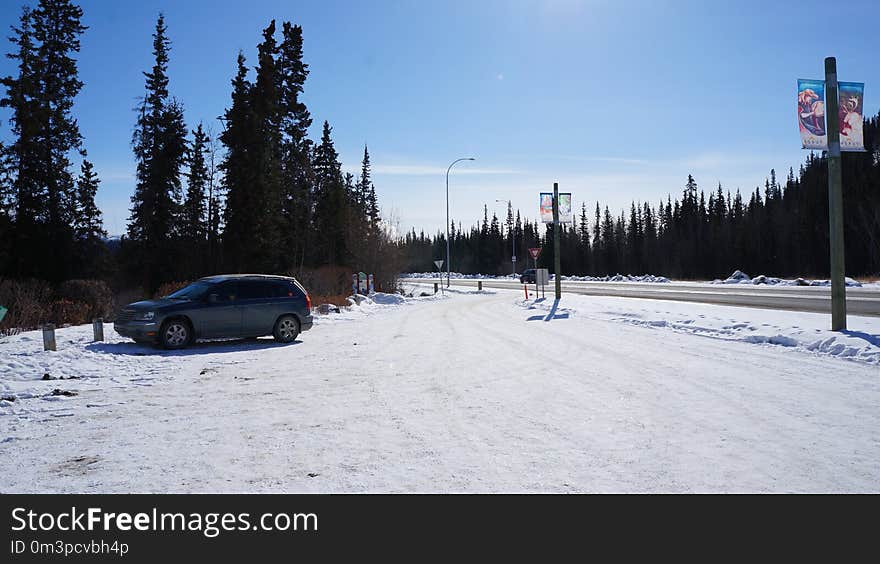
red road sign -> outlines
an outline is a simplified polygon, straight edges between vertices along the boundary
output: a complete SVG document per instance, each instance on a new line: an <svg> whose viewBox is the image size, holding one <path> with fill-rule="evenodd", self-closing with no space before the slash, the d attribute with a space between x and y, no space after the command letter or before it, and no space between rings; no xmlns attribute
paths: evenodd
<svg viewBox="0 0 880 564"><path fill-rule="evenodd" d="M529 252L532 258L535 260L540 256L541 252L541 248L529 248Z"/></svg>

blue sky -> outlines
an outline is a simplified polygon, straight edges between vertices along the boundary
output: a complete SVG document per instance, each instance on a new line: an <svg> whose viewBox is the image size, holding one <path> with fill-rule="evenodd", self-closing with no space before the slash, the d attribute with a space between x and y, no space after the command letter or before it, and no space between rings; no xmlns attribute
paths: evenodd
<svg viewBox="0 0 880 564"><path fill-rule="evenodd" d="M530 1L293 1L289 0L139 1L83 0L84 23L90 27L82 39L79 67L85 86L74 106L87 149L103 181L97 198L110 233L124 233L135 170L129 142L137 99L143 92L143 71L151 66L151 35L157 14L164 11L171 39L170 90L184 104L190 129L200 122L219 130L217 118L228 104L237 51L243 50L252 66L261 31L271 19L296 22L304 27L305 58L311 69L304 96L315 122L313 136L318 139L322 120L329 120L345 169L357 171L365 142L370 146L376 186L385 215L395 218L403 229L441 230L445 216L445 168L460 156L476 156L474 163L459 163L451 176L451 216L468 226L481 217L484 202L503 216L506 208L495 199L510 200L528 216L538 217L538 192L550 190L554 181L572 195L575 209L585 200L591 211L597 199L618 211L634 199L656 203L668 193L679 194L689 172L704 189L754 190L774 166L781 176L802 162L795 112L796 78L822 78L824 56L837 56L840 80L866 82L865 113L875 114L880 106L880 68L867 26L880 20L880 1L851 1L833 22L828 1L735 2L560 0ZM4 0L0 24L5 29L17 21L22 1ZM0 135L8 140L8 113L0 113ZM11 61L2 60L0 74L14 73Z"/></svg>

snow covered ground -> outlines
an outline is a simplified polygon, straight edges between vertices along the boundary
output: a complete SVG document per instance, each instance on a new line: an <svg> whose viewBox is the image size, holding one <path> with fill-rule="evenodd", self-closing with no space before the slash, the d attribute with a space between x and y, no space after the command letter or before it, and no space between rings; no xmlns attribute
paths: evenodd
<svg viewBox="0 0 880 564"><path fill-rule="evenodd" d="M848 334L826 332L827 316L699 304L568 295L560 302L523 300L518 291L497 290L490 292L462 291L421 298L382 295L342 313L322 317L292 345L279 345L270 340L205 343L175 353L129 343L106 327L107 343L90 343L90 325L58 330L58 352L43 352L40 333L30 332L0 340L0 396L15 400L0 400L0 492L519 492L880 491L880 319L850 316ZM415 296L431 286L408 286Z"/></svg>

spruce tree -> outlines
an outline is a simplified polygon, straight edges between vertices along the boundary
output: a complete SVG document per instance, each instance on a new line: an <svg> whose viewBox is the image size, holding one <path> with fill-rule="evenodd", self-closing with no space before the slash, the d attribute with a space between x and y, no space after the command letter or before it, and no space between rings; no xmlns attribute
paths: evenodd
<svg viewBox="0 0 880 564"><path fill-rule="evenodd" d="M72 209L73 219L71 226L74 232L77 263L76 275L86 278L97 277L105 274L105 263L106 248L103 242L107 235L103 227L102 214L96 205L95 199L100 182L90 161L84 159L81 164L81 171L76 181L75 204Z"/></svg>
<svg viewBox="0 0 880 564"><path fill-rule="evenodd" d="M187 183L182 210L181 233L183 239L195 246L194 251L199 251L207 240L208 225L207 220L207 201L206 190L209 180L209 174L205 156L209 139L203 128L202 124L198 124L197 130L193 130L193 141L188 153L188 162L189 170L186 175Z"/></svg>
<svg viewBox="0 0 880 564"><path fill-rule="evenodd" d="M254 119L250 101L250 90L252 86L247 77L247 69L244 55L239 52L237 60L237 72L232 81L232 104L224 113L225 128L220 138L226 149L226 155L220 167L223 173L223 183L226 194L224 213L224 228L222 236L224 257L227 267L233 271L245 269L250 235L250 218L254 213L250 192L257 170L252 164L252 155L249 148L255 141Z"/></svg>
<svg viewBox="0 0 880 564"><path fill-rule="evenodd" d="M263 40L258 46L258 60L255 82L247 82L243 56L239 56L239 70L233 82L233 107L227 111L227 128L221 139L227 147L227 161L223 164L227 177L227 222L224 233L224 247L229 268L239 272L245 271L273 273L287 269L288 252L283 243L282 186L281 80L278 68L278 46L274 37L275 25L274 19L263 31Z"/></svg>
<svg viewBox="0 0 880 564"><path fill-rule="evenodd" d="M13 194L11 170L5 145L0 140L0 275L7 275L12 272L13 206L14 198Z"/></svg>
<svg viewBox="0 0 880 564"><path fill-rule="evenodd" d="M38 65L33 33L33 12L26 6L22 11L18 27L13 27L10 42L17 46L17 52L9 53L7 57L18 62L18 77L6 76L1 80L6 92L0 103L0 107L10 108L11 114L9 119L14 140L4 151L4 160L9 176L8 186L10 217L15 219L14 226L10 225L14 240L11 246L16 249L5 272L20 276L41 276L39 265L33 264L34 257L46 252L49 243L45 239L43 227L48 220L44 204L46 200L45 186L42 180L42 150L39 137L42 123L40 101Z"/></svg>
<svg viewBox="0 0 880 564"><path fill-rule="evenodd" d="M151 70L143 73L146 79L146 94L140 106L132 140L133 150L137 164L135 192L131 199L132 205L127 231L129 240L127 252L130 267L135 271L146 288L152 291L162 282L175 278L178 273L180 224L181 170L185 163L187 146L182 106L169 96L169 80L167 72L170 46L164 16L159 14L153 36L153 48L154 64Z"/></svg>
<svg viewBox="0 0 880 564"><path fill-rule="evenodd" d="M93 164L85 158L81 165L81 171L76 182L76 188L74 214L72 225L77 240L90 242L99 241L107 235L103 227L102 214L95 204L95 199L100 181L95 173Z"/></svg>
<svg viewBox="0 0 880 564"><path fill-rule="evenodd" d="M47 232L54 257L49 258L48 279L61 280L71 275L74 265L70 258L75 252L71 223L73 219L71 211L75 209L76 183L70 158L72 152L82 152L82 137L72 111L74 99L84 85L78 78L77 62L72 55L80 50L80 35L87 29L81 23L82 9L68 0L41 0L34 12L34 37L39 46L37 53L40 70L42 132L39 137L43 156L43 172L42 179L45 184L48 217Z"/></svg>
<svg viewBox="0 0 880 564"><path fill-rule="evenodd" d="M308 137L308 130L312 123L310 113L301 98L309 72L307 64L303 62L303 48L302 27L285 22L282 27L282 41L279 47L278 65L280 76L280 92L282 172L281 189L284 243L288 251L288 266L302 268L312 233L310 227L313 203L312 198L313 173L311 167L313 144Z"/></svg>
<svg viewBox="0 0 880 564"><path fill-rule="evenodd" d="M366 229L370 222L368 206L369 192L372 186L371 175L371 167L370 158L367 146L365 144L361 170L361 175L358 182L357 191L357 198L356 202L357 208L361 215L361 223L364 227L364 236L367 236Z"/></svg>
<svg viewBox="0 0 880 564"><path fill-rule="evenodd" d="M332 128L326 120L323 126L321 142L314 151L313 171L315 176L314 199L316 203L314 221L316 241L314 247L315 254L313 258L314 264L318 266L343 264L348 257L345 242L345 228L346 204L345 188L337 153L331 137Z"/></svg>
<svg viewBox="0 0 880 564"><path fill-rule="evenodd" d="M82 87L74 54L80 50L80 37L87 28L81 24L82 10L69 0L41 0L33 11L25 7L11 41L18 51L7 55L18 62L18 77L8 76L1 80L7 92L0 102L0 106L10 108L13 141L6 151L14 213L13 242L16 260L9 270L20 276L35 276L58 282L74 274L76 246L72 226L76 199L76 183L70 158L75 153L84 154L81 134L72 112L74 100Z"/></svg>

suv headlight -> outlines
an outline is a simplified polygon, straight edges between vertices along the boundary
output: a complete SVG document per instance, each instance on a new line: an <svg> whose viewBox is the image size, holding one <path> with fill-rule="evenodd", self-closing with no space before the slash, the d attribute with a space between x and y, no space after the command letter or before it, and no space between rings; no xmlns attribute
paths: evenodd
<svg viewBox="0 0 880 564"><path fill-rule="evenodd" d="M137 313L136 319L140 321L150 321L154 319L155 317L155 312L153 311L148 311L144 312L140 312L138 315Z"/></svg>

